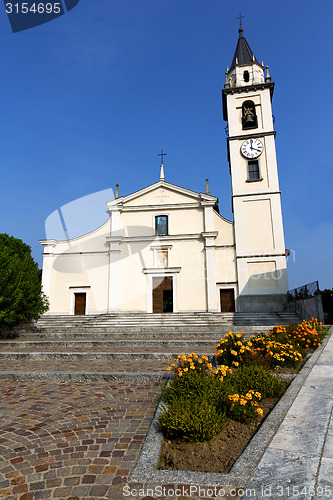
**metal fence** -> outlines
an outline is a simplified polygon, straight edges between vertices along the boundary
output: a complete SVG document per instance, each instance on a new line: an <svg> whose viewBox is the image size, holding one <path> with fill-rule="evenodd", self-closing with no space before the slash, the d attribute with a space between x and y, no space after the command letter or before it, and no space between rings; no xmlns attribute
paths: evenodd
<svg viewBox="0 0 333 500"><path fill-rule="evenodd" d="M293 302L299 299L305 299L310 298L316 295L319 291L319 285L318 281L316 281L288 291L287 296L288 296L288 300L289 302Z"/></svg>

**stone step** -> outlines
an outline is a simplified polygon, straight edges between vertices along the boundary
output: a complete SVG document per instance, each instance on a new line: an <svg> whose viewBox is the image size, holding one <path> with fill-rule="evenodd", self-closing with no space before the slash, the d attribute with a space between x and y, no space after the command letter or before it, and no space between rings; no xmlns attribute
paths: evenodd
<svg viewBox="0 0 333 500"><path fill-rule="evenodd" d="M0 360L0 380L8 380L31 381L35 380L44 381L76 381L80 382L89 381L116 381L129 382L133 381L138 382L155 382L160 381L169 377L169 372L165 371L170 361L162 360L153 360L138 362L124 360L120 362L117 360L93 360L83 363L79 360L62 360L15 360L10 362L10 366L8 366L8 360Z"/></svg>
<svg viewBox="0 0 333 500"><path fill-rule="evenodd" d="M97 316L45 316L40 319L37 324L38 329L41 333L46 331L54 333L68 332L77 333L97 332L102 333L125 333L131 332L139 334L144 333L158 332L162 334L180 334L181 332L202 333L212 332L218 335L223 332L232 325L240 327L244 325L251 326L273 326L279 324L286 324L298 320L296 315L289 313L268 314L250 313L180 313L170 314L121 313L117 314L108 314Z"/></svg>
<svg viewBox="0 0 333 500"><path fill-rule="evenodd" d="M62 350L46 352L48 351L0 352L0 361L7 360L13 361L30 360L42 361L51 360L63 360L86 361L96 361L100 360L111 361L146 361L158 360L170 362L179 354L189 354L189 351L184 349L180 351L168 352L102 352L92 351L88 352L60 351ZM200 354L213 356L217 351L212 349L210 353L201 351Z"/></svg>
<svg viewBox="0 0 333 500"><path fill-rule="evenodd" d="M60 340L52 341L47 339L38 341L28 341L22 340L4 341L0 342L0 353L8 350L13 351L27 350L31 352L46 351L54 352L55 350L65 352L71 349L79 352L83 352L89 349L89 351L110 351L117 352L133 350L139 352L144 352L148 350L160 351L167 349L193 351L200 349L210 349L215 348L219 339L215 338L209 340L205 339L199 339L169 340L171 339L157 340L150 339L144 340L107 340L103 341L97 340Z"/></svg>
<svg viewBox="0 0 333 500"><path fill-rule="evenodd" d="M89 328L85 329L62 329L58 328L52 329L42 329L38 332L32 331L25 331L20 334L20 339L30 340L57 339L74 339L99 340L103 341L111 339L159 339L163 338L176 339L214 339L218 340L223 336L230 331L235 334L243 332L244 336L248 336L263 332L268 332L274 325L265 325L259 326L253 325L251 326L235 326L221 327L215 331L210 328L200 331L197 329L191 330L187 328L183 330L177 329L166 329L163 331L160 329L155 331L149 330L137 331L134 329L115 331L102 331Z"/></svg>

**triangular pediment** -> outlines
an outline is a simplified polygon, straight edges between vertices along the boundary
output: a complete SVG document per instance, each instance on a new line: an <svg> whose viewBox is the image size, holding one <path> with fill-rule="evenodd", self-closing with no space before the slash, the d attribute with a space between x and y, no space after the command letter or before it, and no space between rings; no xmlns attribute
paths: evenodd
<svg viewBox="0 0 333 500"><path fill-rule="evenodd" d="M217 202L217 198L210 195L195 192L163 181L160 181L145 188L120 199L114 200L108 204L114 206L120 203L123 207L140 206L172 205L201 203L202 201Z"/></svg>

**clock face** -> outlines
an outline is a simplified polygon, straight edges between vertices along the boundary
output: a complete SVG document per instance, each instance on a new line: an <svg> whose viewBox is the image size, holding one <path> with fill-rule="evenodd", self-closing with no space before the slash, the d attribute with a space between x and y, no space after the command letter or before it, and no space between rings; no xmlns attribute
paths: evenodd
<svg viewBox="0 0 333 500"><path fill-rule="evenodd" d="M261 141L257 139L249 139L245 141L244 141L241 146L241 152L243 156L250 159L254 158L258 158L261 154L263 150L263 145Z"/></svg>

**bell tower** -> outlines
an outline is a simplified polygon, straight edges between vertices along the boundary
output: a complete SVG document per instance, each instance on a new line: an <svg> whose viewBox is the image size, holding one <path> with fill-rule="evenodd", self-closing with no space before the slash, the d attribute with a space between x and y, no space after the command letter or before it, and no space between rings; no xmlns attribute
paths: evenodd
<svg viewBox="0 0 333 500"><path fill-rule="evenodd" d="M236 250L236 263L238 278L238 311L243 312L277 312L282 310L288 288L286 257L275 145L275 135L271 103L274 87L268 72L268 68L258 62L244 36L242 25L240 25L237 45L230 69L227 68L225 86L222 91L224 120L228 122L228 158L231 176Z"/></svg>

